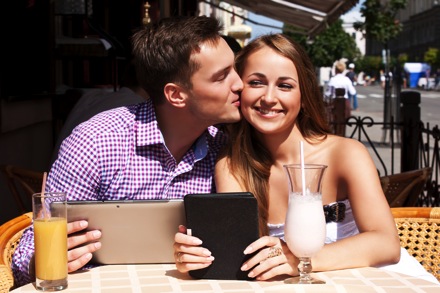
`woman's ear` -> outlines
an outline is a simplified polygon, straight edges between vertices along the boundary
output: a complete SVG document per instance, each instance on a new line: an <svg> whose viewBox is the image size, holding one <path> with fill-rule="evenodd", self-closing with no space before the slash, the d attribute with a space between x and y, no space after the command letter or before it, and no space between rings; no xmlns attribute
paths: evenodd
<svg viewBox="0 0 440 293"><path fill-rule="evenodd" d="M164 94L166 99L171 105L175 107L182 108L186 105L186 100L188 96L185 89L179 85L178 85L174 83L167 83L164 88Z"/></svg>

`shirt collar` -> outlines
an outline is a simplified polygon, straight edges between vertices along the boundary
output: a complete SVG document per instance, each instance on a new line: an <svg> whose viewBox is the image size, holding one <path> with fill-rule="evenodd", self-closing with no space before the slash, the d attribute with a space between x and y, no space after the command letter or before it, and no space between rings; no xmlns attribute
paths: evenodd
<svg viewBox="0 0 440 293"><path fill-rule="evenodd" d="M206 134L206 132L204 132L196 141L193 145L192 149L193 149L194 154L195 158L195 161L198 161L202 159L207 155L208 149L208 144Z"/></svg>
<svg viewBox="0 0 440 293"><path fill-rule="evenodd" d="M137 116L135 125L136 139L136 143L137 147L139 147L157 144L165 144L163 136L158 126L153 104L150 98L144 103L142 103L137 112L136 115ZM218 128L211 126L197 139L193 145L192 149L194 153L196 161L203 159L206 155L208 151L208 136L215 136Z"/></svg>

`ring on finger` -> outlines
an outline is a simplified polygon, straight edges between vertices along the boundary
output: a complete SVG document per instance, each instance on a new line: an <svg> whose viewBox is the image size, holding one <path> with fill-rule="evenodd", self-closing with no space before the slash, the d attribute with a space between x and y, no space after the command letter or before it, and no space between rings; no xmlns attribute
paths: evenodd
<svg viewBox="0 0 440 293"><path fill-rule="evenodd" d="M281 248L277 246L273 246L269 248L269 252L267 258L272 258L278 256L280 256L282 253L282 248Z"/></svg>
<svg viewBox="0 0 440 293"><path fill-rule="evenodd" d="M178 252L177 257L177 261L178 263L182 263L182 258L181 260L182 256L183 253L182 252Z"/></svg>

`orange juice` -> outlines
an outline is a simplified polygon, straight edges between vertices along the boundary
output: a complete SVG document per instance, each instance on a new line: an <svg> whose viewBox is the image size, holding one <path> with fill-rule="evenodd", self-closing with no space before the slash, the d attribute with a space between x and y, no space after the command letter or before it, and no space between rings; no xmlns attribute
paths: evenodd
<svg viewBox="0 0 440 293"><path fill-rule="evenodd" d="M65 218L54 217L47 220L43 219L38 219L34 220L35 261L36 277L42 280L58 280L67 278L67 222Z"/></svg>

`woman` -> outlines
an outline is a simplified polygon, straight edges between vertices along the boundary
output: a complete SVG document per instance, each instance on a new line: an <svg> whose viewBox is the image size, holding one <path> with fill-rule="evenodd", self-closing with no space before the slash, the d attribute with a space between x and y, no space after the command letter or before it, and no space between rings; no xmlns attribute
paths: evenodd
<svg viewBox="0 0 440 293"><path fill-rule="evenodd" d="M241 109L244 120L231 126L231 143L216 165L215 179L217 192L250 191L255 195L259 204L261 238L248 246L243 253L248 254L260 250L257 254L243 264L242 269L258 280L267 280L278 275L298 275L298 260L289 250L283 239L284 222L288 204L288 188L283 164L300 163L299 141L304 141L304 154L306 163L324 164L328 166L322 185L323 204L330 207L326 245L312 260L314 270L323 271L366 266L382 266L397 263L400 257L399 240L393 218L381 187L375 166L366 148L358 141L329 134L324 115L322 97L319 91L313 66L302 48L281 34L262 36L249 44L237 55L236 66L244 84L241 96ZM185 234L185 227L181 226L175 238L176 265L179 271L184 272L209 266L214 258L207 249L200 246L202 240ZM345 213L335 213L344 209ZM332 209L336 204L339 209Z"/></svg>

